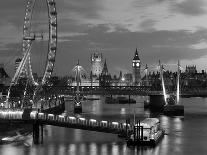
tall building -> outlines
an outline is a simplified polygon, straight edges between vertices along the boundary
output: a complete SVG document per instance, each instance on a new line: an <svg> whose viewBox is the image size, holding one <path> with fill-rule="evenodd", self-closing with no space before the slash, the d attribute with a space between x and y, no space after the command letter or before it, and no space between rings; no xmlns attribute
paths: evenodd
<svg viewBox="0 0 207 155"><path fill-rule="evenodd" d="M132 71L133 69L132 75L133 81L133 85L140 85L141 81L141 72L140 74L141 63L140 58L139 58L137 49L136 47L135 55L132 62Z"/></svg>
<svg viewBox="0 0 207 155"><path fill-rule="evenodd" d="M193 66L186 66L186 68L185 72L188 73L193 74L197 73L196 65L191 65Z"/></svg>
<svg viewBox="0 0 207 155"><path fill-rule="evenodd" d="M93 53L91 56L91 66L92 64L91 68L92 74L94 76L100 77L98 76L102 73L103 65L103 57L101 53Z"/></svg>
<svg viewBox="0 0 207 155"><path fill-rule="evenodd" d="M4 64L0 64L0 85L4 85L8 86L10 83L10 78L8 74L6 72L4 68Z"/></svg>
<svg viewBox="0 0 207 155"><path fill-rule="evenodd" d="M102 87L110 86L111 80L111 76L108 72L108 68L106 63L106 59L104 65L104 66L101 74L99 78L99 85Z"/></svg>

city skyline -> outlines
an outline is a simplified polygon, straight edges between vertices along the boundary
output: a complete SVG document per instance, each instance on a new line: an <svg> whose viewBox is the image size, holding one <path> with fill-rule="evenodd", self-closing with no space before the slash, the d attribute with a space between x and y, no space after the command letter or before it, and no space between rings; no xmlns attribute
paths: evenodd
<svg viewBox="0 0 207 155"><path fill-rule="evenodd" d="M206 10L207 5L205 0L176 0L172 2L168 0L139 1L131 0L127 1L117 0L113 1L105 0L80 1L72 0L69 1L61 0L57 2L58 24L58 47L54 75L68 75L71 69L75 66L78 59L80 60L80 64L88 71L90 68L90 56L94 49L98 49L104 56L107 60L108 69L111 74L118 74L120 70L124 73L132 71L131 63L137 47L143 68L147 63L150 67L158 63L159 59L166 64L176 64L179 58L183 67L187 65L197 65L198 70L206 69L207 65L205 63L206 59L207 42L207 23L203 19L207 17ZM6 64L6 69L10 76L14 75L14 65L15 59L11 59L17 54L20 55L22 38L22 28L26 1L23 0L16 2L9 0L1 3L0 9L1 14L4 15L0 25L0 50L1 62ZM121 1L122 6L116 7Z"/></svg>

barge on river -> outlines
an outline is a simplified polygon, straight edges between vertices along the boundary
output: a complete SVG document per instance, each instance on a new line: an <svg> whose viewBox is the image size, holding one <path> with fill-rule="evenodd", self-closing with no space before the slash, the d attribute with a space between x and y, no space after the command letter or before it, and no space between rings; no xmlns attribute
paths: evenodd
<svg viewBox="0 0 207 155"><path fill-rule="evenodd" d="M164 131L160 126L160 124L159 119L155 118L147 118L141 122L140 121L135 124L134 127L133 132L129 137L127 141L127 145L130 146L130 145L139 146L152 146L152 147L156 145L164 136Z"/></svg>

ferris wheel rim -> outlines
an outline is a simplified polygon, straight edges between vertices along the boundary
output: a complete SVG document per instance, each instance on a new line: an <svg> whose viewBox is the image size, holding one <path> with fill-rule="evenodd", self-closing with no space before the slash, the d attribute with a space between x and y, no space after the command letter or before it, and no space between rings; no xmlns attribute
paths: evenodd
<svg viewBox="0 0 207 155"><path fill-rule="evenodd" d="M42 79L40 84L43 85L45 84L47 80L51 77L54 67L56 54L57 48L57 16L56 5L55 0L45 0L47 6L48 24L48 29L49 37L47 41L48 42L47 57L44 70ZM23 41L22 45L23 49L23 54L29 47L31 42L35 40L35 35L33 34L32 36L31 29L32 25L31 24L33 12L35 5L36 0L27 0L27 5L26 5L24 21L23 28ZM35 82L32 71L31 62L30 57L28 61L29 69L28 67L29 77L32 81L34 85L37 85L37 82Z"/></svg>

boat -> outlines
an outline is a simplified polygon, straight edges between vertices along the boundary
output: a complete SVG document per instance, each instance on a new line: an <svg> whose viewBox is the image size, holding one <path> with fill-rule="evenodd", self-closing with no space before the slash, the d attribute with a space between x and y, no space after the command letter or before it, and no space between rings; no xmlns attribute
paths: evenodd
<svg viewBox="0 0 207 155"><path fill-rule="evenodd" d="M131 98L129 98L122 96L120 96L116 97L118 98L112 97L107 96L105 99L105 103L110 104L135 104L136 102L136 100Z"/></svg>
<svg viewBox="0 0 207 155"><path fill-rule="evenodd" d="M28 137L32 136L31 135L27 133L23 135L22 133L21 135L19 131L17 131L16 130L15 135L5 137L0 140L0 144L8 144L13 143L22 142L28 139Z"/></svg>
<svg viewBox="0 0 207 155"><path fill-rule="evenodd" d="M111 97L107 96L105 99L105 103L110 104L117 104L118 102L116 98Z"/></svg>
<svg viewBox="0 0 207 155"><path fill-rule="evenodd" d="M153 147L157 145L160 140L164 137L164 130L160 127L160 123L159 119L155 118L147 118L140 122L134 125L133 133L130 135L129 136L127 140L127 145L130 146L151 146Z"/></svg>
<svg viewBox="0 0 207 155"><path fill-rule="evenodd" d="M134 101L134 99L121 96L119 97L117 97L118 103L121 104L130 104L134 103L135 105L136 101L135 99Z"/></svg>
<svg viewBox="0 0 207 155"><path fill-rule="evenodd" d="M100 98L98 97L86 97L83 99L92 101L95 100L100 100Z"/></svg>

